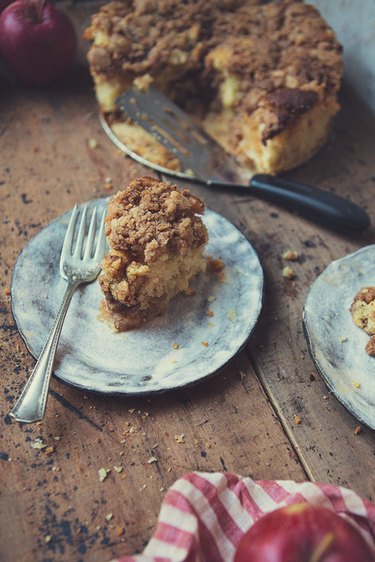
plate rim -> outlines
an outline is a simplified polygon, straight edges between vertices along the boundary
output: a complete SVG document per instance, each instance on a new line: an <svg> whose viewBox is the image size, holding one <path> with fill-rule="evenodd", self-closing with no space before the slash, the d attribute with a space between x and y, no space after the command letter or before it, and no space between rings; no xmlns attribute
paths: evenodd
<svg viewBox="0 0 375 562"><path fill-rule="evenodd" d="M264 302L265 287L264 272L259 254L245 234L235 225L228 219L218 212L206 207L209 212L220 217L230 224L246 241L250 247L256 260L258 269L259 291L258 305L254 322L244 340L219 367L194 380L179 384L175 384L171 387L163 387L155 389L149 389L146 387L140 387L135 390L128 391L120 390L100 389L77 383L65 378L53 370L52 375L61 382L72 388L76 388L88 392L104 396L121 396L125 397L142 396L150 396L163 393L177 391L197 385L211 378L220 372L244 349L252 335L258 323L261 312L263 308ZM14 296L15 279L17 270L20 265L20 259L31 243L43 233L45 229L56 223L71 212L73 207L71 207L44 226L24 245L17 257L12 270L10 289L11 295L11 310L14 321L18 331L28 351L35 360L39 358L34 354L22 329L15 309L17 300ZM94 203L96 201L104 203L113 196L106 196L91 199L80 204Z"/></svg>

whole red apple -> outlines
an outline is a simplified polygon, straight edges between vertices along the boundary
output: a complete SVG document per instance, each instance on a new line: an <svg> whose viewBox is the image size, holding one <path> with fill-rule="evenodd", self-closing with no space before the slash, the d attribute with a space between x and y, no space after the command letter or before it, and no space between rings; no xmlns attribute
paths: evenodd
<svg viewBox="0 0 375 562"><path fill-rule="evenodd" d="M53 82L61 76L73 62L75 56L77 43L76 35L72 24L67 15L59 9L44 0L17 0L4 9L0 16L0 52L7 64L23 82L33 85L45 85Z"/></svg>
<svg viewBox="0 0 375 562"><path fill-rule="evenodd" d="M375 562L374 554L358 530L351 524L332 511L322 507L315 506L305 503L298 503L270 512L259 519L242 538L237 549L234 562Z"/></svg>

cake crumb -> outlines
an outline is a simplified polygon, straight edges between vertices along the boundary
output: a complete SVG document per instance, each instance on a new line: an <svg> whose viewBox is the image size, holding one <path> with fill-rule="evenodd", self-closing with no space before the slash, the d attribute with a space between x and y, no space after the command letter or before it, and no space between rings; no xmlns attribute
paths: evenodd
<svg viewBox="0 0 375 562"><path fill-rule="evenodd" d="M94 138L90 138L88 142L88 145L90 149L94 149L98 148L99 144L97 140Z"/></svg>
<svg viewBox="0 0 375 562"><path fill-rule="evenodd" d="M361 433L362 431L362 427L360 426L356 426L353 432L355 436L356 435L357 435Z"/></svg>
<svg viewBox="0 0 375 562"><path fill-rule="evenodd" d="M342 343L346 342L348 339L346 336L340 336L339 338L339 342Z"/></svg>
<svg viewBox="0 0 375 562"><path fill-rule="evenodd" d="M296 276L296 274L293 268L289 266L287 266L283 268L282 272L282 276L285 278L290 279L290 280L295 278Z"/></svg>
<svg viewBox="0 0 375 562"><path fill-rule="evenodd" d="M207 260L208 271L216 273L218 273L222 272L225 266L224 262L221 258L216 258L208 257Z"/></svg>
<svg viewBox="0 0 375 562"><path fill-rule="evenodd" d="M9 287L5 287L3 290L4 295L6 296L10 296L11 294L10 288Z"/></svg>
<svg viewBox="0 0 375 562"><path fill-rule="evenodd" d="M202 341L201 344L202 346L207 347L209 346L209 343L206 341Z"/></svg>
<svg viewBox="0 0 375 562"><path fill-rule="evenodd" d="M39 450L45 449L47 447L42 440L42 439L37 437L34 441L34 442L31 443L31 447L34 449Z"/></svg>
<svg viewBox="0 0 375 562"><path fill-rule="evenodd" d="M123 526L120 526L119 528L118 526L116 531L118 536L120 536L124 534L125 530Z"/></svg>
<svg viewBox="0 0 375 562"><path fill-rule="evenodd" d="M358 382L353 381L352 384L354 388L359 389L361 386L362 385Z"/></svg>
<svg viewBox="0 0 375 562"><path fill-rule="evenodd" d="M212 310L208 310L206 314L208 317L212 317L214 316L214 312Z"/></svg>
<svg viewBox="0 0 375 562"><path fill-rule="evenodd" d="M282 254L282 258L287 261L297 261L299 258L299 254L295 251L291 250L287 250Z"/></svg>
<svg viewBox="0 0 375 562"><path fill-rule="evenodd" d="M216 300L216 296L212 295L210 295L209 297L208 295L207 301L210 303L214 302Z"/></svg>
<svg viewBox="0 0 375 562"><path fill-rule="evenodd" d="M111 190L113 187L113 182L112 178L108 177L106 177L104 181L104 189L107 190Z"/></svg>
<svg viewBox="0 0 375 562"><path fill-rule="evenodd" d="M369 340L365 348L366 353L371 356L375 356L375 335L373 335Z"/></svg>
<svg viewBox="0 0 375 562"><path fill-rule="evenodd" d="M178 434L180 435L175 435L175 437L174 437L177 443L182 444L186 443L185 442L185 434Z"/></svg>
<svg viewBox="0 0 375 562"><path fill-rule="evenodd" d="M176 350L179 349L180 346L178 345L180 344L174 343L172 344L172 348Z"/></svg>
<svg viewBox="0 0 375 562"><path fill-rule="evenodd" d="M295 414L293 418L295 425L300 425L302 422L302 420L300 416L296 414Z"/></svg>
<svg viewBox="0 0 375 562"><path fill-rule="evenodd" d="M232 309L233 310L230 310L227 314L228 319L233 321L234 320L236 319L237 315L236 311Z"/></svg>
<svg viewBox="0 0 375 562"><path fill-rule="evenodd" d="M45 453L48 455L52 454L54 451L55 450L53 446L50 446L45 448Z"/></svg>
<svg viewBox="0 0 375 562"><path fill-rule="evenodd" d="M98 471L99 481L102 482L105 480L110 472L110 470L102 467Z"/></svg>

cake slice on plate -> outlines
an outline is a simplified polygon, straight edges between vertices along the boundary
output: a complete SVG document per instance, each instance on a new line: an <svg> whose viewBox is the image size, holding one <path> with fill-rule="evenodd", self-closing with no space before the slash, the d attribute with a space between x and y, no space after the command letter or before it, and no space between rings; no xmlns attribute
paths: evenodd
<svg viewBox="0 0 375 562"><path fill-rule="evenodd" d="M131 181L123 191L119 191L109 202L106 220L106 235L110 250L103 260L102 271L99 281L105 297L101 307L102 319L107 320L117 331L125 331L139 326L151 318L163 312L171 298L182 292L189 292L190 282L200 272L206 269L206 260L202 255L208 239L207 230L200 217L204 212L204 204L187 190L180 191L176 186L150 177L142 177Z"/></svg>

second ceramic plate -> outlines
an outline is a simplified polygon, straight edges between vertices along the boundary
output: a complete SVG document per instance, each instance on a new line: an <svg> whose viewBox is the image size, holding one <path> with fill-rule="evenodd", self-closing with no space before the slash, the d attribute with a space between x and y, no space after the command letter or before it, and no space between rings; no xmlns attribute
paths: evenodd
<svg viewBox="0 0 375 562"><path fill-rule="evenodd" d="M354 297L361 287L375 285L375 244L332 262L313 284L306 300L304 311L304 325L311 354L316 366L330 389L340 402L359 420L375 430L375 358L366 354L365 349L369 336L354 324L349 310Z"/></svg>
<svg viewBox="0 0 375 562"><path fill-rule="evenodd" d="M173 389L197 382L215 373L241 349L253 331L261 309L263 290L263 272L256 253L246 238L226 218L207 209L204 220L209 232L209 242L206 253L214 258L222 258L225 264L224 279L216 273L201 274L195 279L193 296L179 295L170 304L165 314L142 328L124 333L114 333L109 326L98 319L98 309L102 295L98 281L81 287L74 296L63 328L54 367L54 374L65 383L84 389L102 393L125 394L153 393ZM21 334L34 357L39 355L58 310L67 283L59 276L59 259L70 211L57 219L36 235L22 251L15 266L11 287L13 314ZM91 201L89 205L104 209L107 203L106 199Z"/></svg>

